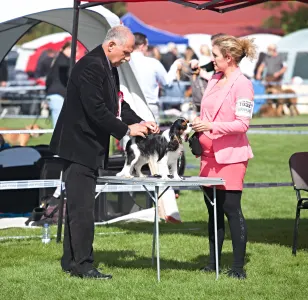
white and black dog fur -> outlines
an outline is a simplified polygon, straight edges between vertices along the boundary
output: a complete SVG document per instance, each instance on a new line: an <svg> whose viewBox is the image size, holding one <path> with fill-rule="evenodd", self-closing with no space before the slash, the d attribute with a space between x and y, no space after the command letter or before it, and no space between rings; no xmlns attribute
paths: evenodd
<svg viewBox="0 0 308 300"><path fill-rule="evenodd" d="M153 175L158 175L165 180L169 177L176 179L180 179L177 166L178 159L184 150L183 141L187 141L188 135L192 129L189 121L183 118L179 118L172 124L170 128L166 130L161 134L151 134L145 137L147 138L139 137L133 137L127 142L125 151L126 157L124 166L121 172L115 176L129 177L133 177L134 169L136 177L146 177L141 171L142 166L149 163L153 166Z"/></svg>

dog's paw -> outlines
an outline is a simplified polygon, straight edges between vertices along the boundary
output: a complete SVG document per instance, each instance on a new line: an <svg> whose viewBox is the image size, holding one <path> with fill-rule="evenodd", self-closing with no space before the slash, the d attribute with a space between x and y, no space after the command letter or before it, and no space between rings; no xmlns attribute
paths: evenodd
<svg viewBox="0 0 308 300"><path fill-rule="evenodd" d="M124 177L127 178L134 178L134 176L130 174L125 174Z"/></svg>

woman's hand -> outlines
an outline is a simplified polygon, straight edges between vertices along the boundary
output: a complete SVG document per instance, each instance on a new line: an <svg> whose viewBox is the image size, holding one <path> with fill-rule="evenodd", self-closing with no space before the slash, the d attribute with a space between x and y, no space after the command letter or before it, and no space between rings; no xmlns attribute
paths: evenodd
<svg viewBox="0 0 308 300"><path fill-rule="evenodd" d="M199 118L201 117L196 117L193 122L192 125L192 129L197 132L199 132L210 131L212 128L212 126L210 122L206 121L203 121Z"/></svg>

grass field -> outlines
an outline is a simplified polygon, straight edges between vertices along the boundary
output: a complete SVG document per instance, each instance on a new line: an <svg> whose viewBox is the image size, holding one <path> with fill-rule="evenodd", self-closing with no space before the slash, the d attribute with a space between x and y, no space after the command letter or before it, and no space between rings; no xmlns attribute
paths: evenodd
<svg viewBox="0 0 308 300"><path fill-rule="evenodd" d="M73 278L61 272L59 262L62 246L53 240L48 246L43 246L39 238L41 231L36 229L12 229L0 231L0 236L25 235L34 237L17 241L11 239L0 242L0 299L145 299L226 299L230 300L277 299L307 299L308 289L307 284L308 246L307 233L308 229L307 212L303 211L300 226L298 253L296 257L292 256L291 249L296 201L294 190L290 188L246 189L243 194L243 210L248 226L248 240L246 269L248 277L246 281L231 280L223 273L217 282L214 274L202 274L197 270L207 262L208 249L206 229L207 215L200 191L182 191L178 201L179 209L183 223L179 225L161 224L161 283L156 282L156 269L151 267L152 224L144 223L119 224L97 227L94 246L95 251L96 265L114 276L113 280L107 282L84 280ZM249 138L255 156L249 164L245 182L290 182L288 159L293 152L308 150L308 140L305 135L258 135L252 134ZM229 231L227 229L222 258L223 271L232 264L232 248ZM307 123L307 115L296 118L266 119L254 119L252 124L271 123ZM196 166L196 169L187 169L185 175L197 175L199 161L187 152L187 164ZM30 121L0 120L0 126L20 128ZM31 143L47 143L50 137L45 135ZM52 228L54 235L57 228Z"/></svg>

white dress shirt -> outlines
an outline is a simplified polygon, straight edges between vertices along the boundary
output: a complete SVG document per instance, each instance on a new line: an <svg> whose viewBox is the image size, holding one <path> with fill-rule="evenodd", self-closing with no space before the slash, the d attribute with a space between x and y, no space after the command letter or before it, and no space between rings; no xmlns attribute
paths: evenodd
<svg viewBox="0 0 308 300"><path fill-rule="evenodd" d="M131 55L130 64L138 82L148 104L158 104L159 102L158 94L160 85L162 86L171 85L176 78L177 64L176 62L172 65L168 73L166 71L161 62L154 58L149 57L145 56L142 52L138 51L134 51Z"/></svg>

